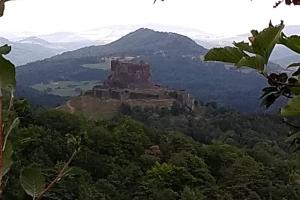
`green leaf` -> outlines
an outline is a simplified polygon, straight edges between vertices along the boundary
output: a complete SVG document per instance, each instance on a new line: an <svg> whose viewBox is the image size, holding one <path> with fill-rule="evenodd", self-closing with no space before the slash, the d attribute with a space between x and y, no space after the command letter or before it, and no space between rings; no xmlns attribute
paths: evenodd
<svg viewBox="0 0 300 200"><path fill-rule="evenodd" d="M296 140L300 139L300 132L297 132L293 134L284 141L286 142L292 142Z"/></svg>
<svg viewBox="0 0 300 200"><path fill-rule="evenodd" d="M288 102L288 104L281 109L281 115L287 117L296 116L300 116L300 96L297 96L295 97Z"/></svg>
<svg viewBox="0 0 300 200"><path fill-rule="evenodd" d="M263 57L266 61L266 63L267 63L273 50L275 46L278 42L281 36L282 31L284 27L283 23L274 27L269 27L260 32L256 35L253 38L252 42L252 46L254 53L259 55Z"/></svg>
<svg viewBox="0 0 300 200"><path fill-rule="evenodd" d="M245 51L250 53L254 53L253 49L250 45L250 44L243 41L241 42L237 42L239 43L235 42L233 43L235 47L239 48L241 51Z"/></svg>
<svg viewBox="0 0 300 200"><path fill-rule="evenodd" d="M268 109L276 100L279 96L278 94L273 93L269 95L264 98L261 104L261 105L266 107Z"/></svg>
<svg viewBox="0 0 300 200"><path fill-rule="evenodd" d="M0 89L7 87L15 87L16 81L15 77L16 73L15 72L15 67L10 61L2 56L7 54L11 51L11 47L7 45L5 45L0 47Z"/></svg>
<svg viewBox="0 0 300 200"><path fill-rule="evenodd" d="M300 63L294 63L290 64L287 68L298 67L300 66Z"/></svg>
<svg viewBox="0 0 300 200"><path fill-rule="evenodd" d="M291 75L294 76L299 76L300 74L300 67Z"/></svg>
<svg viewBox="0 0 300 200"><path fill-rule="evenodd" d="M41 169L28 167L23 169L20 175L20 180L22 187L27 194L31 196L35 199L44 189L46 184L45 183L45 178L42 174Z"/></svg>
<svg viewBox="0 0 300 200"><path fill-rule="evenodd" d="M13 151L13 147L11 143L11 142L8 141L6 145L6 147L3 153L4 158L3 162L4 164L3 168L3 172L2 176L6 175L10 169L13 163L12 157Z"/></svg>
<svg viewBox="0 0 300 200"><path fill-rule="evenodd" d="M11 87L15 87L16 81L15 74L16 76L15 70L15 66L9 61L2 56L0 54L0 88Z"/></svg>
<svg viewBox="0 0 300 200"><path fill-rule="evenodd" d="M281 73L279 74L278 75L278 81L284 83L288 80L288 76L287 73Z"/></svg>
<svg viewBox="0 0 300 200"><path fill-rule="evenodd" d="M279 90L275 87L267 87L263 89L263 93L260 98L262 99L263 98L271 93L277 93L278 91Z"/></svg>
<svg viewBox="0 0 300 200"><path fill-rule="evenodd" d="M298 53L300 53L300 36L296 35L294 35L287 37L284 35L283 34L279 41L279 43L294 51Z"/></svg>
<svg viewBox="0 0 300 200"><path fill-rule="evenodd" d="M292 85L295 85L296 87L294 87L290 86L289 88L291 92L295 95L300 95L300 87L297 86L299 86L300 86L300 83L298 79L292 77L288 79L288 83Z"/></svg>
<svg viewBox="0 0 300 200"><path fill-rule="evenodd" d="M300 88L298 87L291 87L290 89L293 94L296 95L300 95Z"/></svg>
<svg viewBox="0 0 300 200"><path fill-rule="evenodd" d="M0 47L0 54L3 55L7 55L11 50L11 46L10 46L6 44L6 45Z"/></svg>
<svg viewBox="0 0 300 200"><path fill-rule="evenodd" d="M10 125L8 130L5 134L5 136L3 148L5 149L6 148L6 144L9 136L13 129L14 129L18 126L20 122L19 118L15 118L11 125Z"/></svg>
<svg viewBox="0 0 300 200"><path fill-rule="evenodd" d="M259 71L263 71L264 69L265 63L266 65L264 58L258 55L257 56L249 57L250 56L244 57L236 64L237 67L241 67L244 66L249 67L255 69L257 69Z"/></svg>
<svg viewBox="0 0 300 200"><path fill-rule="evenodd" d="M295 85L299 85L299 83L298 79L297 79L293 77L289 78L288 79L288 83L291 84Z"/></svg>
<svg viewBox="0 0 300 200"><path fill-rule="evenodd" d="M214 48L212 49L205 55L204 60L207 61L217 61L229 63L234 64L238 63L246 54L238 48L234 47L225 47L223 48Z"/></svg>

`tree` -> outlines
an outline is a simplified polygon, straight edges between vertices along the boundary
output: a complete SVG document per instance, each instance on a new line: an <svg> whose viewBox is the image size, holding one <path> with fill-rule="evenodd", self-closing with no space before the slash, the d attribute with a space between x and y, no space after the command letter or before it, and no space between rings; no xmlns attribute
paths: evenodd
<svg viewBox="0 0 300 200"><path fill-rule="evenodd" d="M4 176L8 173L12 166L13 162L12 158L13 152L13 147L12 143L9 139L9 136L13 129L17 127L19 123L19 119L13 109L14 97L14 89L16 85L16 78L15 65L8 60L3 56L7 55L11 51L11 47L7 45L0 46L0 199L4 198L3 197L3 191L5 186L8 179L4 180ZM80 138L78 137L70 136L67 141L72 144L76 148L72 154L69 159L58 171L57 175L53 179L47 186L46 179L42 172L40 168L32 167L26 167L21 170L20 177L20 182L25 192L29 195L38 200L42 198L45 194L69 172L69 165L73 160L80 148ZM0 0L0 17L2 17L4 13L5 7L5 3L11 0ZM4 94L7 94L7 89L10 94L10 99L8 105L4 105Z"/></svg>
<svg viewBox="0 0 300 200"><path fill-rule="evenodd" d="M4 112L7 116L11 114L13 100L13 90L15 86L16 82L15 75L15 66L8 60L3 56L11 52L11 47L7 45L3 45L5 46L0 47L0 198L2 194L2 186L3 176L7 173L9 169L12 164L11 156L12 156L13 149L8 140L8 137L13 128L17 125L18 121L17 118L11 122L11 124L7 123L4 127ZM4 110L3 99L4 101L4 94L6 94L3 90L9 89L11 93L11 100L7 110Z"/></svg>
<svg viewBox="0 0 300 200"><path fill-rule="evenodd" d="M204 195L203 196L202 192L195 190L192 189L188 187L185 187L181 195L181 196L180 200L202 200L206 199Z"/></svg>

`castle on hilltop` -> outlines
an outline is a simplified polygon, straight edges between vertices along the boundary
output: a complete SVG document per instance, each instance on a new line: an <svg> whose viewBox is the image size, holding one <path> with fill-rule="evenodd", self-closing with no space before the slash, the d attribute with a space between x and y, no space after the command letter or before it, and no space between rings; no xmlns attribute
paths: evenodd
<svg viewBox="0 0 300 200"><path fill-rule="evenodd" d="M154 86L151 80L150 65L143 62L142 61L138 64L131 62L126 61L112 60L111 63L111 76L110 74L108 78L104 83L104 85L110 88L119 88L138 89L153 88Z"/></svg>
<svg viewBox="0 0 300 200"><path fill-rule="evenodd" d="M192 111L195 105L195 100L188 92L182 91L173 90L163 87L154 84L151 79L150 65L143 62L135 63L132 61L121 60L120 59L116 60L111 60L111 73L102 85L96 85L93 89L86 92L85 95L96 97L104 101L111 100L117 100L123 103L131 104L135 101L135 105L145 106L166 107L171 108L175 101Z"/></svg>

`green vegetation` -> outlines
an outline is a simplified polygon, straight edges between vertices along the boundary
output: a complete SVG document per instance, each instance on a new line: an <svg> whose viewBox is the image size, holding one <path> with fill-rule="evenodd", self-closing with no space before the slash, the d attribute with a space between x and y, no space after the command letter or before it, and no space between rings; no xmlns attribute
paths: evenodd
<svg viewBox="0 0 300 200"><path fill-rule="evenodd" d="M300 63L293 63L284 67L289 68L295 68L292 74L283 73L275 73L267 69L267 65L269 61L270 56L276 45L283 45L296 53L300 54L300 36L296 35L286 36L283 32L284 26L283 21L282 23L274 27L270 21L269 27L260 32L256 30L251 31L252 36L249 38L249 42L240 42L238 43L234 42L234 47L215 48L210 50L205 56L205 61L219 61L234 64L237 68L246 67L254 69L262 75L268 82L269 86L262 89L263 93L261 97L263 105L268 109L278 98L283 97L289 99L288 103L281 108L281 115L283 116L286 123L298 131L300 127L290 122L294 117L300 117L300 94L299 90L300 84ZM299 141L299 135L297 131L291 138L295 141Z"/></svg>
<svg viewBox="0 0 300 200"><path fill-rule="evenodd" d="M110 70L110 63L106 63L106 62L104 63L90 64L84 64L81 66L89 69L99 69L106 70Z"/></svg>
<svg viewBox="0 0 300 200"><path fill-rule="evenodd" d="M5 45L0 47L0 199L7 199L5 196L6 189L12 191L13 189L6 186L11 177L11 173L13 166L21 160L14 160L13 154L20 148L24 141L18 142L11 137L11 134L17 129L21 122L31 122L30 109L29 105L25 102L21 100L15 103L14 100L14 90L16 86L16 73L15 66L3 56L11 52L11 46ZM57 170L57 174L52 176L54 178L47 183L45 174L42 174L42 170L31 163L19 167L17 172L20 173L19 178L19 187L35 200L39 200L44 198L45 194L67 175L69 171L69 166L80 149L80 138L75 136L70 135L67 141L68 145L73 148L73 152L66 163L61 162L61 166ZM5 2L10 0L2 0L0 3L0 17L2 17L5 9ZM18 115L18 113L24 116ZM29 138L30 141L31 136Z"/></svg>
<svg viewBox="0 0 300 200"><path fill-rule="evenodd" d="M58 81L56 82L51 82L47 84L42 83L33 85L32 88L37 90L41 92L45 92L46 93L55 95L68 97L69 96L78 96L83 90L83 92L91 89L96 85L100 83L97 81Z"/></svg>
<svg viewBox="0 0 300 200"><path fill-rule="evenodd" d="M13 145L18 147L13 153L14 163L8 174L9 178L4 193L4 198L12 200L27 199L28 189L22 190L22 182L16 181L25 174L39 174L37 169L42 169L43 177L34 175L36 179L29 182L40 182L43 187L37 187L36 191L44 190L46 182L50 182L62 168L63 162L71 156L75 146L68 142L71 138L81 138L80 149L71 163L64 178L47 191L43 199L90 199L133 200L169 199L180 200L184 199L207 200L214 199L227 200L254 199L296 200L300 198L299 179L300 168L299 164L300 154L293 150L297 147L285 141L289 128L280 122L280 117L268 115L245 115L209 105L199 107L196 113L188 113L175 106L171 110L159 109L150 109L143 110L137 107L133 108L123 105L121 112L127 116L121 115L109 121L89 121L81 117L56 110L36 111L32 110L27 102L18 100L14 103L17 115L20 119L20 125L11 135ZM30 170L18 170L27 165L31 166Z"/></svg>
<svg viewBox="0 0 300 200"><path fill-rule="evenodd" d="M4 98L1 92L0 117L0 173L1 177L0 198L12 200L27 199L38 200L42 199L87 200L92 199L121 200L154 200L158 199L179 200L239 200L243 199L264 200L298 200L300 196L300 155L297 134L286 140L286 136L292 129L284 124L279 116L253 114L246 115L222 108L218 108L214 103L199 106L195 112L191 113L175 105L170 110L166 109L131 107L123 104L119 116L109 121L90 121L82 117L55 110L33 110L25 100L13 100L13 96ZM299 67L292 75L268 73L265 66L276 43L282 44L297 52L299 51L299 36L286 37L282 32L283 24L275 27L271 25L262 32L253 31L249 43L236 43L236 48L215 49L206 54L206 59L233 63L237 66L247 66L257 70L268 79L270 87L264 88L263 103L268 107L280 96L285 96L291 99L287 105L282 108L281 114L286 117L299 116L299 104L298 77L300 73ZM0 50L0 91L7 87L11 89L15 87L15 66L2 56L10 51L10 47L4 45ZM298 67L300 63L294 63L289 67ZM284 1L295 4L299 1Z"/></svg>
<svg viewBox="0 0 300 200"><path fill-rule="evenodd" d="M5 45L0 47L0 198L2 198L3 189L4 185L4 177L8 172L13 162L12 160L13 148L9 139L9 136L12 131L17 125L19 121L17 117L13 116L10 116L13 102L12 103L13 97L13 92L16 84L15 73L15 66L8 60L3 56L8 54L11 50L11 46ZM4 111L4 95L8 89L11 97L8 105L8 109ZM9 116L14 120L7 120L4 116ZM3 13L3 9L0 14L0 18Z"/></svg>

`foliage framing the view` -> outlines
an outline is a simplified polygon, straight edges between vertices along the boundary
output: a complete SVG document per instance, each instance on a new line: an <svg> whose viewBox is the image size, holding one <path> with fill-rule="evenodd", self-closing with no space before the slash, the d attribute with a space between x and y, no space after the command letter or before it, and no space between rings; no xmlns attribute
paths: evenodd
<svg viewBox="0 0 300 200"><path fill-rule="evenodd" d="M18 126L20 122L19 118L14 116L15 112L13 110L14 94L14 89L16 85L16 74L15 65L5 58L4 56L11 52L11 46L7 45L0 46L0 199L4 198L3 197L3 192L7 182L9 178L5 177L12 167L13 162L12 157L13 153L13 149L12 142L9 141L8 138L11 132ZM69 135L68 141L75 149L69 159L58 172L54 179L46 186L46 177L42 174L42 169L30 166L23 169L20 175L20 182L22 187L27 194L31 196L34 200L38 200L42 198L47 192L65 176L70 172L69 166L78 152L80 148L80 138ZM8 107L8 110L4 104L3 105L4 100L3 93L4 89L9 89L11 96ZM11 0L0 0L0 17L2 17L4 13L5 7L5 3ZM4 117L9 118L13 117L13 120L5 119L12 122L4 124Z"/></svg>
<svg viewBox="0 0 300 200"><path fill-rule="evenodd" d="M284 27L284 23L274 26L270 23L269 27L260 32L253 30L251 31L252 35L249 39L249 42L242 42L234 43L234 47L215 48L210 50L205 56L205 61L219 61L233 64L237 67L248 67L256 70L268 80L269 86L263 89L263 95L260 97L263 99L262 104L268 108L270 106L281 96L283 96L290 99L289 103L281 109L281 114L285 117L296 116L300 116L300 112L299 108L300 102L300 93L299 89L300 85L299 79L300 71L300 63L293 63L286 67L292 67L296 68L294 73L291 74L283 73L276 74L268 71L267 66L270 56L276 45L283 45L295 52L300 54L300 36L294 35L290 36L286 36L282 31Z"/></svg>
<svg viewBox="0 0 300 200"><path fill-rule="evenodd" d="M0 47L0 187L1 185L0 195L1 197L3 185L3 178L9 170L12 164L12 159L11 159L13 151L13 148L8 140L8 137L12 129L17 125L18 119L13 120L13 122L6 128L3 123L4 112L3 109L3 95L2 93L4 89L10 88L12 94L16 83L15 76L15 66L8 60L3 56L7 54L11 51L11 47L7 45L5 45ZM9 111L11 107L12 106L9 106Z"/></svg>
<svg viewBox="0 0 300 200"><path fill-rule="evenodd" d="M287 36L282 32L284 28L283 21L282 23L274 27L270 21L269 27L260 32L256 30L251 31L252 36L249 38L249 42L240 42L238 43L234 42L234 47L215 48L210 50L205 56L205 61L219 61L232 64L239 68L240 67L248 67L256 70L267 79L269 86L262 89L263 93L261 97L263 105L268 108L280 97L282 96L289 99L288 103L281 108L281 114L284 118L283 122L289 125L294 130L292 135L288 139L292 144L297 143L300 141L299 132L300 126L298 126L293 123L289 122L288 118L292 120L292 117L299 117L300 115L300 63L293 63L285 67L290 68L296 68L292 73L276 73L269 71L267 67L271 53L272 53L276 45L283 45L296 53L300 53L300 36L297 35Z"/></svg>

